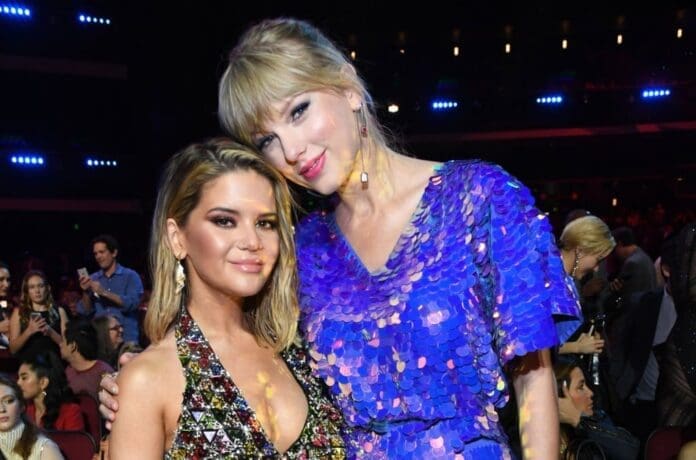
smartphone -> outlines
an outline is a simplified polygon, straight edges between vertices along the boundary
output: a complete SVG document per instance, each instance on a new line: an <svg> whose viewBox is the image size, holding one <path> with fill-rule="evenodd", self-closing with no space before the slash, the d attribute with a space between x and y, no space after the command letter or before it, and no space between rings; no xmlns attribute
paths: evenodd
<svg viewBox="0 0 696 460"><path fill-rule="evenodd" d="M40 319L42 316L40 312L31 312L31 315L32 319L37 318L35 319Z"/></svg>
<svg viewBox="0 0 696 460"><path fill-rule="evenodd" d="M84 277L82 276L88 277L89 275L88 271L86 267L82 267L77 270L78 276L78 278Z"/></svg>

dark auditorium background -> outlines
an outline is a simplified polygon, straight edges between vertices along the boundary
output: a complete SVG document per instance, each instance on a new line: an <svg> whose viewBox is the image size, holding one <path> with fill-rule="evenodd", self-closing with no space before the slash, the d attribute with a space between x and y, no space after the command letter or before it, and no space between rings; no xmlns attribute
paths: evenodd
<svg viewBox="0 0 696 460"><path fill-rule="evenodd" d="M480 158L498 163L532 187L541 211L548 212L557 233L570 209L585 208L605 219L612 227L625 224L640 228L641 245L656 257L662 234L695 216L696 203L696 6L691 2L605 3L569 2L425 2L338 2L161 2L0 0L0 9L11 4L31 10L29 15L0 13L0 259L11 262L16 282L27 266L44 266L52 279L73 275L79 266L94 267L88 243L96 233L111 232L121 241L123 263L145 273L149 226L158 177L163 160L188 143L221 134L216 117L217 81L225 66L225 54L245 27L264 17L284 15L310 19L350 53L376 99L380 117L404 142L403 148L417 156L431 159ZM450 109L433 109L433 102L458 104ZM303 202L310 208L317 198L303 195Z"/></svg>

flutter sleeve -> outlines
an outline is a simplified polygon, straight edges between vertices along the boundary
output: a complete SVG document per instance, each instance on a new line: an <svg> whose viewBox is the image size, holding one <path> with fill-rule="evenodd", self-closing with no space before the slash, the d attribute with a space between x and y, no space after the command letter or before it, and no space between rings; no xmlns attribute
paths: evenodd
<svg viewBox="0 0 696 460"><path fill-rule="evenodd" d="M492 315L496 345L502 364L506 363L515 356L521 356L533 351L556 346L566 341L580 325L582 316L575 288L569 276L565 273L548 218L535 207L533 198L527 187L499 167L490 166L483 179L484 188L489 193L490 213L490 248L489 253L491 269Z"/></svg>

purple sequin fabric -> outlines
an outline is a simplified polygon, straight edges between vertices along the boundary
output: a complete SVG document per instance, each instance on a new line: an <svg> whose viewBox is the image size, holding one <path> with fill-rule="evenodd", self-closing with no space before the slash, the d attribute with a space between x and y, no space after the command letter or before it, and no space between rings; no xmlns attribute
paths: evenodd
<svg viewBox="0 0 696 460"><path fill-rule="evenodd" d="M371 273L367 270L338 228L330 208L310 214L298 229L301 323L316 373L323 378L349 424L354 427L351 442L362 450L359 456L369 458L468 458L467 443L487 438L497 444L484 458L506 458L509 454L496 410L507 402L507 384L501 367L515 356L560 344L580 325L580 309L571 283L564 272L548 219L536 209L528 189L498 166L476 161L453 161L437 166L410 221L383 268Z"/></svg>

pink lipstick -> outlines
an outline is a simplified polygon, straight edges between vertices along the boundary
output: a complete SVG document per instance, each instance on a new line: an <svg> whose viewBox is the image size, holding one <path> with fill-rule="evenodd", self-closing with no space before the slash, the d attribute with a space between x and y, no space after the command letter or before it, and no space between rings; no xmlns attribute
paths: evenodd
<svg viewBox="0 0 696 460"><path fill-rule="evenodd" d="M324 166L325 160L325 153L323 152L319 156L302 169L300 173L306 180L311 181L315 179L322 171Z"/></svg>

